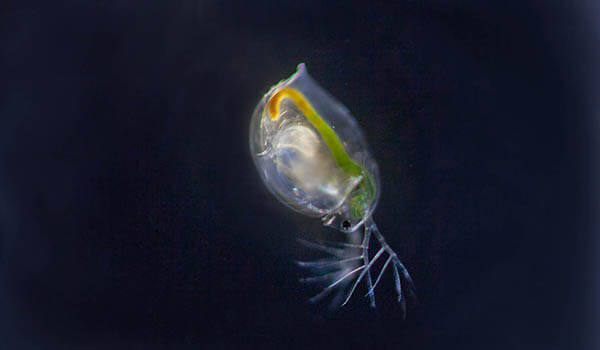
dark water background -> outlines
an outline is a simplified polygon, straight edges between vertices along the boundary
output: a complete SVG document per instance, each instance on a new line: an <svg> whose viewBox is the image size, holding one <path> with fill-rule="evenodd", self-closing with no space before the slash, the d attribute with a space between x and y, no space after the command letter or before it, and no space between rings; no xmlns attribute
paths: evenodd
<svg viewBox="0 0 600 350"><path fill-rule="evenodd" d="M595 260L590 207L592 118L598 94L598 10L592 6L556 1L398 1L393 4L344 1L279 2L126 1L67 1L59 3L4 2L0 7L0 349L262 348L347 349L596 349ZM304 302L314 291L297 282L302 272L292 263L307 253L295 240L298 236L330 237L335 234L282 206L266 191L255 170L248 151L248 124L253 107L271 85L294 72L298 62L306 62L310 74L352 111L366 134L381 171L383 193L374 219L414 276L419 298L410 304L405 322L392 300L391 274L381 286L379 308L372 312L359 297L337 313Z"/></svg>

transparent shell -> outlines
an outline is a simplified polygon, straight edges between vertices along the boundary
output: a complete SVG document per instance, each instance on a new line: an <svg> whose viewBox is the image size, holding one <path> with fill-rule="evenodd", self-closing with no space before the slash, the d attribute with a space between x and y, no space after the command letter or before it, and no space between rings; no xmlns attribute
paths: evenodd
<svg viewBox="0 0 600 350"><path fill-rule="evenodd" d="M271 88L263 97L254 110L250 128L250 148L252 156L262 179L271 192L284 204L305 215L322 218L325 225L339 227L344 226L344 230L353 231L369 217L376 206L380 187L377 165L369 151L364 137L356 121L345 107L322 88L308 74L304 64L300 64L295 74ZM373 193L366 204L368 210L363 211L359 218L351 214L349 199L359 190L359 184L368 177L374 188ZM353 172L340 165L339 151L336 153L331 146L331 132L328 142L322 128L333 131L348 156L361 172ZM282 97L275 107L270 99L285 90L299 93L300 100ZM311 107L328 127L309 119L305 110ZM272 112L278 107L276 115Z"/></svg>
<svg viewBox="0 0 600 350"><path fill-rule="evenodd" d="M250 150L260 175L267 187L282 203L307 216L320 217L324 225L332 227L348 233L343 242L311 242L300 240L305 246L327 254L327 258L310 261L297 261L298 265L313 272L314 276L303 278L301 282L323 284L321 291L308 300L315 303L335 291L331 306L342 306L348 303L361 281L365 282L370 305L375 308L375 288L388 267L393 271L395 290L404 315L405 307L405 294L414 296L412 280L407 270L378 229L372 217L379 196L380 188L377 166L369 151L364 137L357 123L346 108L323 89L309 76L304 65L300 64L295 74L270 89L263 97L255 108L250 127ZM371 272L377 270L374 264L384 255L388 255L374 280ZM379 249L372 257L369 252L371 239Z"/></svg>

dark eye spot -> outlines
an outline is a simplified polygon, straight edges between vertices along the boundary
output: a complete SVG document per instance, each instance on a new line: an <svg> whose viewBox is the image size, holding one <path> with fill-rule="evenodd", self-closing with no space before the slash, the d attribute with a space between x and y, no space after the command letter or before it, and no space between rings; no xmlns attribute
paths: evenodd
<svg viewBox="0 0 600 350"><path fill-rule="evenodd" d="M349 220L345 220L342 224L342 228L345 230L348 230L351 226L351 224Z"/></svg>

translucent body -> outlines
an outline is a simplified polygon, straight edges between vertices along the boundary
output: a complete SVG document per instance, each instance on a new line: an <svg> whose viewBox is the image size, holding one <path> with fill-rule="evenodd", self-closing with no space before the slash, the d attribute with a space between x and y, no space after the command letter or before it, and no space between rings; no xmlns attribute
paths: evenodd
<svg viewBox="0 0 600 350"><path fill-rule="evenodd" d="M327 244L302 241L308 247L317 249L329 255L328 259L297 263L313 271L317 275L301 279L308 283L326 283L326 287L310 300L317 301L336 289L335 305L339 300L343 306L348 302L361 281L365 281L371 306L375 307L374 290L388 267L392 268L398 300L404 308L404 295L402 291L401 278L408 283L404 286L413 287L410 276L392 248L388 245L372 219L372 214L377 204L380 188L377 165L369 151L364 137L355 120L346 108L323 89L309 76L304 65L300 64L296 73L271 88L260 101L254 111L250 127L250 149L254 162L265 185L282 203L307 216L320 217L324 224L347 233L348 241ZM371 275L374 265L384 254L388 255L374 282ZM376 238L379 248L371 259L369 251L371 238Z"/></svg>
<svg viewBox="0 0 600 350"><path fill-rule="evenodd" d="M306 215L322 217L325 223L332 226L340 226L345 220L351 224L345 230L353 231L366 219L375 208L379 191L379 181L376 163L369 152L365 139L355 120L344 106L324 90L308 74L305 67L302 63L295 74L275 86L261 99L253 114L250 130L250 146L254 161L264 182L271 192L284 204ZM269 104L274 95L285 88L296 90L301 94L299 99L305 99L322 119L334 132L341 143L346 154L358 167L353 170L351 166L344 168L323 137L323 130L308 119L298 105L298 101L291 98L282 98L279 103L279 114L274 118L269 112ZM365 210L358 215L351 215L349 199L354 195L360 182L369 180L373 189Z"/></svg>

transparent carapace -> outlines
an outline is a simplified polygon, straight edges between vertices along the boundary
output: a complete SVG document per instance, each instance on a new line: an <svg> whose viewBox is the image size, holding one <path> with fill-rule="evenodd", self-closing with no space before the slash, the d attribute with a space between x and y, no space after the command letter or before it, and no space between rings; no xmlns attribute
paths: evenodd
<svg viewBox="0 0 600 350"><path fill-rule="evenodd" d="M340 241L337 248L306 242L309 246L319 249L333 256L323 261L301 263L317 273L326 273L319 278L328 284L314 299L318 300L334 289L340 294L350 282L354 283L343 304L349 300L360 281L366 280L371 305L375 306L373 289L388 266L392 264L399 300L403 303L399 271L411 287L410 277L396 255L383 238L372 219L372 214L378 202L380 186L377 164L369 152L366 140L356 121L347 109L310 77L304 64L300 64L296 73L271 88L263 97L254 110L250 128L250 151L261 178L269 190L283 203L294 210L310 217L320 217L324 225L338 229L351 235L362 235L360 244L354 245ZM387 258L375 283L371 279L371 271L375 263L385 252ZM369 242L372 235L379 241L380 248L369 261Z"/></svg>

